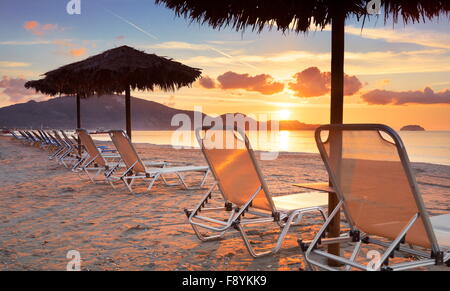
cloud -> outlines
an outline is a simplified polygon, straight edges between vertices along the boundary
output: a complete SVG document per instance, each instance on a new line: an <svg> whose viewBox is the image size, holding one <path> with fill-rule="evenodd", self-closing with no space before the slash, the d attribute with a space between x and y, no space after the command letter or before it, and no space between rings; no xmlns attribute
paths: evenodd
<svg viewBox="0 0 450 291"><path fill-rule="evenodd" d="M361 96L362 99L370 105L394 105L417 104L450 104L450 90L446 90L439 92L434 92L431 88L427 87L422 91L403 91L395 92L397 91L377 90L373 90Z"/></svg>
<svg viewBox="0 0 450 291"><path fill-rule="evenodd" d="M33 90L25 89L24 85L27 80L22 78L11 78L7 76L3 76L3 77L0 81L0 89L4 89L3 93L9 97L9 101L14 102L18 102L27 100L36 97L36 95ZM41 94L37 96L42 96Z"/></svg>
<svg viewBox="0 0 450 291"><path fill-rule="evenodd" d="M115 39L118 40L124 40L126 37L122 35L117 36Z"/></svg>
<svg viewBox="0 0 450 291"><path fill-rule="evenodd" d="M322 72L316 67L311 67L307 69L294 75L295 82L290 82L288 85L291 90L295 92L295 96L300 97L318 97L330 93L331 87L331 72ZM345 74L344 80L345 84L344 89L344 95L349 96L353 95L359 91L363 86L359 79L355 76L352 76Z"/></svg>
<svg viewBox="0 0 450 291"><path fill-rule="evenodd" d="M73 49L69 51L69 54L72 56L77 57L82 56L86 54L86 48L79 48L77 49Z"/></svg>
<svg viewBox="0 0 450 291"><path fill-rule="evenodd" d="M36 21L27 21L26 23L25 21L24 28L27 30L32 30L36 29L39 25L40 24Z"/></svg>
<svg viewBox="0 0 450 291"><path fill-rule="evenodd" d="M73 47L75 46L71 39L57 39L52 42L52 43L59 46L66 47Z"/></svg>
<svg viewBox="0 0 450 291"><path fill-rule="evenodd" d="M383 87L389 85L391 82L391 80L387 79L381 79L383 80L379 80L377 83L378 85Z"/></svg>
<svg viewBox="0 0 450 291"><path fill-rule="evenodd" d="M1 40L0 45L37 45L46 45L54 43L52 41L42 40L35 40L33 41L2 41Z"/></svg>
<svg viewBox="0 0 450 291"><path fill-rule="evenodd" d="M199 83L200 86L207 89L211 89L216 88L216 84L215 80L208 76L204 76L200 78Z"/></svg>
<svg viewBox="0 0 450 291"><path fill-rule="evenodd" d="M329 92L330 88L329 87L330 77L330 73L321 73L317 67L312 67L305 70L294 75L296 82L290 82L288 85L290 89L296 92L295 96L302 97L315 97L324 95Z"/></svg>
<svg viewBox="0 0 450 291"><path fill-rule="evenodd" d="M54 44L60 47L61 50L63 51L62 54L74 57L77 57L85 55L87 53L87 49L84 47L82 47L78 44L73 43L73 41L69 39L59 39L53 41ZM82 45L89 45L90 41L83 41ZM95 43L92 43L92 46L95 47Z"/></svg>
<svg viewBox="0 0 450 291"><path fill-rule="evenodd" d="M44 35L45 33L49 31L55 30L59 27L58 26L57 24L40 24L39 22L35 21L28 21L24 23L23 27L28 31L29 31L35 35L40 36Z"/></svg>
<svg viewBox="0 0 450 291"><path fill-rule="evenodd" d="M18 62L4 61L0 61L0 67L14 68L17 67L27 67L32 65L30 63Z"/></svg>
<svg viewBox="0 0 450 291"><path fill-rule="evenodd" d="M170 49L181 50L204 51L212 51L220 55L225 58L227 63L231 60L242 65L244 65L253 69L256 69L256 67L234 56L222 49L219 49L216 47L205 44L197 44L193 43L183 42L169 41L171 42L164 42L152 45L145 46L145 48L158 49Z"/></svg>
<svg viewBox="0 0 450 291"><path fill-rule="evenodd" d="M230 89L243 89L249 91L253 91L258 92L265 95L270 95L275 94L281 92L284 88L284 84L279 82L275 82L271 76L266 74L262 74L254 76L250 76L249 74L240 74L233 72L229 71L217 77L217 79L220 84L220 88L227 90Z"/></svg>
<svg viewBox="0 0 450 291"><path fill-rule="evenodd" d="M388 74L437 72L445 72L449 71L450 65L450 50L446 49L426 49L402 51L386 50L379 51L378 48L371 48L370 51L361 50L357 52L347 51L345 55L346 61L346 70L358 75L379 75L384 76ZM252 54L248 54L244 52L233 54L237 60L257 67L257 70L249 70L249 72L271 72L272 75L286 79L292 76L291 72L298 72L300 68L306 68L311 66L311 60L314 60L314 66L321 68L327 68L330 63L331 54L327 51L323 52L294 50L282 51L276 53ZM200 66L206 71L221 71L225 68L236 71L234 63L230 63L230 59L226 57L202 54L192 56L179 57L179 61L192 66Z"/></svg>
<svg viewBox="0 0 450 291"><path fill-rule="evenodd" d="M355 76L351 76L346 74L344 76L344 95L347 96L351 96L357 93L363 86L363 85L359 79Z"/></svg>
<svg viewBox="0 0 450 291"><path fill-rule="evenodd" d="M396 27L395 29L389 28L365 28L361 31L360 27L346 26L346 33L351 34L365 38L378 40L379 39L391 43L410 43L428 47L432 47L448 49L450 48L450 34L433 31L413 28L411 27Z"/></svg>
<svg viewBox="0 0 450 291"><path fill-rule="evenodd" d="M203 50L209 50L210 48L209 46L201 44L197 44L185 42L171 41L169 42L164 42L156 44L151 45L147 45L146 48L167 49L191 50L196 50L200 51Z"/></svg>

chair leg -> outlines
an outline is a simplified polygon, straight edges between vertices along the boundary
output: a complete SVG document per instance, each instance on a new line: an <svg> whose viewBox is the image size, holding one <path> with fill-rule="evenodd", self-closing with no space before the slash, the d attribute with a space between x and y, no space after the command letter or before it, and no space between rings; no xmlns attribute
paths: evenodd
<svg viewBox="0 0 450 291"><path fill-rule="evenodd" d="M218 183L214 183L205 194L201 201L200 202L196 207L196 208L189 212L186 208L184 212L188 215L188 220L194 231L199 240L204 241L202 242L217 240L222 238L228 230L229 228L226 229L222 231L215 235L205 235L200 232L200 227L192 222L191 219L195 218L195 213L197 213L201 211L201 210L206 204L209 199L211 199L213 192ZM230 223L234 217L235 213L234 211L230 211L230 214L228 218L228 223ZM227 209L224 206L223 210Z"/></svg>
<svg viewBox="0 0 450 291"><path fill-rule="evenodd" d="M85 158L81 157L73 166L71 170L74 172L76 172L79 167L85 160Z"/></svg>
<svg viewBox="0 0 450 291"><path fill-rule="evenodd" d="M95 180L96 177L101 173L102 169L91 169L95 171L95 174L93 175L91 175L89 171L92 170L90 169L84 168L84 170L88 176L92 183L97 184Z"/></svg>
<svg viewBox="0 0 450 291"><path fill-rule="evenodd" d="M156 180L160 177L161 177L161 174L157 174L150 182L149 187L148 185L147 191L150 192Z"/></svg>
<svg viewBox="0 0 450 291"><path fill-rule="evenodd" d="M350 261L354 262L359 254L361 247L362 243L361 239L360 241L356 243L355 247L350 258ZM350 271L351 270L351 266L349 265L348 264L345 268L346 271Z"/></svg>
<svg viewBox="0 0 450 291"><path fill-rule="evenodd" d="M123 182L129 191L130 193L134 194L132 187L132 184L134 180L133 178L126 178L126 176L125 176L121 178ZM129 183L128 180L131 180Z"/></svg>
<svg viewBox="0 0 450 291"><path fill-rule="evenodd" d="M252 257L256 258L268 255L273 253L273 251L272 250L263 252L256 252L251 244L251 243L245 231L245 230L241 224L237 224L236 227L240 234L244 242L247 249L251 255Z"/></svg>
<svg viewBox="0 0 450 291"><path fill-rule="evenodd" d="M178 186L182 184L182 181L181 181L177 183L169 183L165 177L163 176L165 175L161 175L161 178L166 186ZM174 173L176 174L178 179L181 180L180 177L178 173Z"/></svg>
<svg viewBox="0 0 450 291"><path fill-rule="evenodd" d="M226 231L224 231L216 235L208 235L210 236L204 235L199 231L198 226L191 224L192 227L195 233L199 240L204 242L218 240L222 238L225 235Z"/></svg>
<svg viewBox="0 0 450 291"><path fill-rule="evenodd" d="M190 186L186 183L184 178L181 174L177 173L176 173L181 183L177 185L179 185L182 184L186 190L195 190L202 189L205 183L207 178L210 171L208 171L210 170L206 171L201 180L199 185L197 186Z"/></svg>
<svg viewBox="0 0 450 291"><path fill-rule="evenodd" d="M240 224L237 225L237 228L241 235L248 250L253 257L259 257L271 254L277 253L281 248L285 238L289 231L291 226L299 224L303 218L303 214L317 211L321 214L324 219L326 219L326 215L324 210L320 206L311 208L295 211L290 214L286 222L282 227L281 231L278 237L276 245L272 250L263 252L257 253L252 246L243 226Z"/></svg>

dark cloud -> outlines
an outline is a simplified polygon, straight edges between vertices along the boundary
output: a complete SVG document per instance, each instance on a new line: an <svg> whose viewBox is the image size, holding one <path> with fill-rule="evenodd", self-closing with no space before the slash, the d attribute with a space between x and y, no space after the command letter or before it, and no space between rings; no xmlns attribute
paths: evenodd
<svg viewBox="0 0 450 291"><path fill-rule="evenodd" d="M207 89L211 89L216 88L216 84L214 80L208 76L203 76L205 77L201 77L201 79L199 81L200 86Z"/></svg>
<svg viewBox="0 0 450 291"><path fill-rule="evenodd" d="M363 86L363 85L359 79L355 76L352 76L345 74L344 79L344 95L347 96L351 96L357 93Z"/></svg>
<svg viewBox="0 0 450 291"><path fill-rule="evenodd" d="M233 72L229 71L217 77L217 79L220 84L220 88L227 90L230 89L245 89L243 90L258 92L265 95L270 95L275 94L281 92L284 88L284 84L273 80L272 76L266 74L262 74L254 76L250 76L249 74L240 74Z"/></svg>
<svg viewBox="0 0 450 291"><path fill-rule="evenodd" d="M27 80L20 78L11 78L7 76L3 76L3 77L0 81L0 89L4 89L3 94L9 96L9 101L14 102L18 102L25 101L34 97L36 97L34 90L25 89L24 85Z"/></svg>
<svg viewBox="0 0 450 291"><path fill-rule="evenodd" d="M450 104L450 90L445 90L441 92L434 92L431 88L427 87L422 91L400 91L374 90L367 93L361 96L364 101L371 105L394 105L417 104Z"/></svg>
<svg viewBox="0 0 450 291"><path fill-rule="evenodd" d="M294 91L297 97L318 97L330 93L331 83L331 72L322 72L316 67L311 67L307 69L294 75L295 81L288 84L289 88ZM363 86L359 79L355 76L350 76L345 73L344 82L344 95L349 96L353 95L359 91Z"/></svg>

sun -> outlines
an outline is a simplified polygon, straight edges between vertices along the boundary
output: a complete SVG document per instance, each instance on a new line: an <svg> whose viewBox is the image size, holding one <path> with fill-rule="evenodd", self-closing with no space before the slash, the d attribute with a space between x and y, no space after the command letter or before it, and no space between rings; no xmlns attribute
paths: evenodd
<svg viewBox="0 0 450 291"><path fill-rule="evenodd" d="M289 120L289 117L290 119L292 113L290 113L292 112L286 109L283 109L278 111L278 119L281 120Z"/></svg>

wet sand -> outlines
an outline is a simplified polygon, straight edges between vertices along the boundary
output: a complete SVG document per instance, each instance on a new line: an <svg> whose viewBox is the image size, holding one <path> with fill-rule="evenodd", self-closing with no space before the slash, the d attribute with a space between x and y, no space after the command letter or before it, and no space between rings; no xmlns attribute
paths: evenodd
<svg viewBox="0 0 450 291"><path fill-rule="evenodd" d="M68 262L66 255L69 250L76 250L81 253L81 270L296 270L305 266L296 243L299 234L306 239L311 238L318 229L320 220L315 216L308 217L303 226L291 230L280 253L272 256L255 259L249 255L239 235L231 230L223 240L203 243L199 241L188 224L182 209L193 207L201 198L205 190L186 191L178 187L168 187L160 183L149 193L130 194L123 186L113 189L107 184L91 184L85 176L80 177L48 159L45 151L13 141L8 137L0 137L0 270L65 270ZM277 195L301 192L291 184L306 182L323 182L328 179L320 157L316 154L282 153L276 161L261 161L261 165L271 191ZM450 213L450 167L427 164L413 164L426 205L432 215ZM206 164L199 150L176 150L168 146L159 146L147 144L136 144L137 150L146 159L167 160L178 165ZM252 242L262 248L273 242L278 232L275 223L252 230ZM432 269L450 269L433 267ZM209 178L208 185L213 181Z"/></svg>

